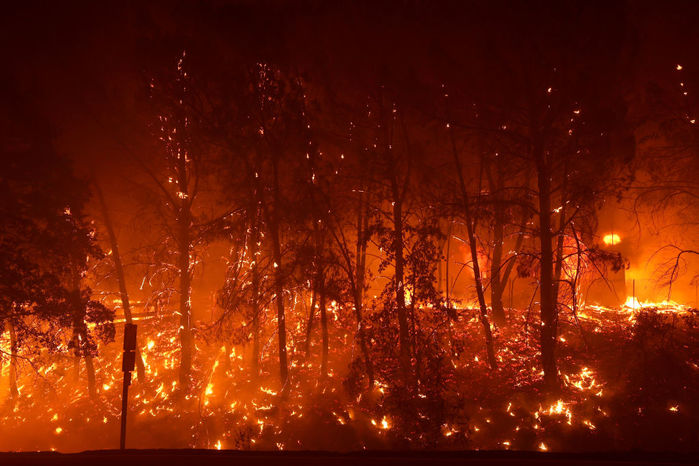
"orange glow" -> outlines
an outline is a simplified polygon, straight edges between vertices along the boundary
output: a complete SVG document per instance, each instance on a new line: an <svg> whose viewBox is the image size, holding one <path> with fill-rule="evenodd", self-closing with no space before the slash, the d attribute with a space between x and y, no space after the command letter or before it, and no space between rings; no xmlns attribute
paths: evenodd
<svg viewBox="0 0 699 466"><path fill-rule="evenodd" d="M603 240L604 244L609 245L614 245L618 244L621 240L620 236L618 234L614 233L610 233L603 236Z"/></svg>

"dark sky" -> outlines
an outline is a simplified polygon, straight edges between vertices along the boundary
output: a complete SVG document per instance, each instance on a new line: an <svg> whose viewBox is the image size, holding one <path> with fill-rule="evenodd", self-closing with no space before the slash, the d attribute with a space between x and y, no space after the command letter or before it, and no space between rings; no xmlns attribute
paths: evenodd
<svg viewBox="0 0 699 466"><path fill-rule="evenodd" d="M578 64L578 69L593 76L598 72L585 61L603 56L629 78L629 87L639 86L678 63L697 60L697 3L692 1L660 2L621 1L579 2L481 2L408 0L382 1L214 1L199 2L147 1L18 2L3 7L0 24L3 71L0 81L6 93L22 102L52 128L58 150L84 166L87 161L101 167L118 168L124 164L124 152L142 155L151 148L144 94L149 77L161 67L171 66L182 49L189 49L208 62L209 72L215 75L218 63L227 60L267 60L283 64L308 75L312 82L351 101L351 89L380 76L399 82L413 98L410 86L421 81L433 86L442 80L476 79L482 72L472 64L494 53L497 45L524 60L535 61L551 51ZM572 37L582 45L578 51L567 51L566 44ZM513 77L504 86L518 85L518 76Z"/></svg>
<svg viewBox="0 0 699 466"><path fill-rule="evenodd" d="M61 148L77 158L98 157L137 140L143 127L135 123L136 100L147 80L150 65L170 58L170 52L193 43L214 50L221 41L233 45L243 54L265 55L298 66L358 75L381 62L392 67L405 66L406 75L420 69L420 63L409 63L419 57L437 58L445 49L474 48L488 51L488 29L551 30L551 45L555 46L557 32L579 27L579 33L594 35L603 29L627 28L629 33L618 39L635 41L628 48L636 65L648 68L643 72L652 73L654 63L685 60L696 53L696 2L439 2L424 1L361 2L291 2L265 1L153 2L127 1L119 2L25 2L4 8L2 34L4 84L43 113L54 129ZM366 53L373 43L373 54Z"/></svg>
<svg viewBox="0 0 699 466"><path fill-rule="evenodd" d="M476 2L415 0L335 2L227 1L220 0L203 2L139 1L103 2L20 2L3 8L0 31L3 71L0 81L5 92L23 102L51 126L58 149L82 166L87 162L116 169L123 164L125 151L141 156L152 144L144 111L146 83L154 71L173 62L183 48L195 49L215 73L218 62L227 59L268 59L301 71L332 92L349 89L387 74L410 90L411 82L468 79L480 75L471 58L491 55L497 43L511 44L515 56L519 47L534 44L533 35L542 38L542 51L533 46L521 60L535 60L551 50L579 65L579 69L594 76L598 70L585 69L587 60L608 54L608 62L620 68L630 90L655 79L663 79L674 64L698 62L699 34L695 34L699 8L694 1L652 2L633 1L567 2ZM566 50L566 36L577 37L584 46L576 52Z"/></svg>

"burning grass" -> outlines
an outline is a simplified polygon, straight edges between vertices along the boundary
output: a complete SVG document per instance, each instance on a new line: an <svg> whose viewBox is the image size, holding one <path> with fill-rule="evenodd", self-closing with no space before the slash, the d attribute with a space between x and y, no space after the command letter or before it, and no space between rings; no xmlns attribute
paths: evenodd
<svg viewBox="0 0 699 466"><path fill-rule="evenodd" d="M178 346L175 334L155 329L175 327L159 320L140 325L140 346L146 369L146 380L136 380L131 389L128 446L132 448L188 448L282 450L348 450L412 448L443 449L503 449L553 451L618 450L690 450L696 441L697 377L697 310L669 303L647 304L614 309L588 305L576 316L561 314L559 344L561 391L553 396L542 394L535 313L511 309L508 326L495 332L499 367L493 371L488 366L475 310L461 309L448 328L438 326L435 342L454 341L436 352L418 380L401 384L391 379L390 363L373 352L378 370L376 383L370 389L353 362L358 351L350 337L350 326L339 318L332 327L329 377L319 380L316 351L307 359L302 352L291 352L292 384L282 392L275 377L274 351L266 351L259 380L250 380L245 348L207 343L204 331L198 335L193 388L186 395L179 387L177 371ZM43 352L20 364L19 395L3 403L0 450L77 450L116 447L121 393L120 345L115 343L102 347L95 361L98 395L91 400L83 376L77 381L71 357ZM293 325L292 338L303 338L303 325ZM9 367L3 364L3 384L7 383Z"/></svg>

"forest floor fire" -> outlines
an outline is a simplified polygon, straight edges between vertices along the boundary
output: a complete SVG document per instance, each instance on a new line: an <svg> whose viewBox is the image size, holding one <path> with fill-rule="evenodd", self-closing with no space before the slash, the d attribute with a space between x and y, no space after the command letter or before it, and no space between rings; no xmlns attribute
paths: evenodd
<svg viewBox="0 0 699 466"><path fill-rule="evenodd" d="M146 368L146 380L136 380L131 389L128 446L132 448L191 448L259 450L324 450L345 451L420 448L452 450L474 449L487 450L583 451L644 449L687 451L695 448L697 396L697 310L673 303L645 304L614 309L587 305L575 316L562 313L559 352L562 389L556 398L545 398L539 390L542 375L538 360L534 313L511 309L509 325L496 333L497 360L509 362L492 371L488 368L479 338L470 338L465 348L452 352L443 369L444 380L439 384L440 408L435 409L434 393L416 389L413 420L396 408L391 380L377 380L373 389L350 393L346 387L347 369L342 367L347 355L331 354L328 380L317 380L317 365L294 353L291 361L293 386L286 395L278 393L274 377L267 373L257 383L247 379L245 358L236 347L207 347L203 340L197 343L196 385L189 395L179 398L176 366L177 352L175 333L153 332L154 325L141 325L140 345ZM95 361L98 392L97 400L90 399L83 375L77 383L71 361L66 355L44 355L43 359L23 362L16 403L6 400L3 406L0 449L20 451L48 450L69 451L115 447L118 437L121 386L120 345L115 343L102 347ZM478 336L479 324L475 310L462 309L451 331ZM329 348L347 348L353 344L339 325L330 336L346 343ZM9 375L7 363L1 372L4 379Z"/></svg>

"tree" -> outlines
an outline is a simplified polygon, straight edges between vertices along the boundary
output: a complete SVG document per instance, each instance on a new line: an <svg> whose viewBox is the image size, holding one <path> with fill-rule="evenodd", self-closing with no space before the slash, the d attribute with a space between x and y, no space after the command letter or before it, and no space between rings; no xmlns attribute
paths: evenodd
<svg viewBox="0 0 699 466"><path fill-rule="evenodd" d="M179 378L182 392L186 393L190 388L193 352L192 295L192 280L199 250L217 228L224 215L220 216L199 210L198 198L202 195L201 190L208 175L205 148L193 128L200 124L197 90L195 82L185 66L186 52L181 53L175 70L170 69L163 70L161 77L152 79L149 88L153 109L157 114L157 119L153 126L153 131L160 143L157 155L152 161L139 161L139 165L148 177L153 187L149 200L159 219L166 239L163 260L173 260L177 283L180 351Z"/></svg>
<svg viewBox="0 0 699 466"><path fill-rule="evenodd" d="M12 382L10 388L13 399L17 394L17 357L23 343L36 338L58 351L60 340L57 329L68 328L73 330L69 348L75 352L77 368L81 357L85 357L88 370L88 381L91 395L95 395L94 369L90 360L97 352L96 337L108 342L114 337L113 312L91 298L91 292L80 283L88 268L88 258L99 258L102 254L95 241L94 232L82 213L89 195L86 184L75 176L68 161L57 154L53 146L50 129L29 103L18 98L19 93L8 83L3 89L5 106L1 110L2 132L0 136L3 170L0 179L0 217L2 221L0 238L0 320L8 326L11 339ZM96 323L95 332L89 331L86 322Z"/></svg>

